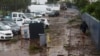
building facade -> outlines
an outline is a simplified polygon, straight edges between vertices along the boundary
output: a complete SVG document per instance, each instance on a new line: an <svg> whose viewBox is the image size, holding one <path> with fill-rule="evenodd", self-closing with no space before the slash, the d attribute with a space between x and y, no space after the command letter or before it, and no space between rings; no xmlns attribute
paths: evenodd
<svg viewBox="0 0 100 56"><path fill-rule="evenodd" d="M99 0L89 0L90 3L98 1Z"/></svg>
<svg viewBox="0 0 100 56"><path fill-rule="evenodd" d="M31 3L42 4L44 4L48 1L46 0L31 0Z"/></svg>

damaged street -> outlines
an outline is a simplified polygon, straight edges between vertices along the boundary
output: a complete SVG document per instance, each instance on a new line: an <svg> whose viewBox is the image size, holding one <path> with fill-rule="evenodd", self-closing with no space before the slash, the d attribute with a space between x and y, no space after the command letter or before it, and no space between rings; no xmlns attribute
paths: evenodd
<svg viewBox="0 0 100 56"><path fill-rule="evenodd" d="M80 29L80 25L82 21L81 22L81 18L77 17L79 16L79 12L75 9L69 9L71 8L67 9L66 11L61 12L61 15L59 17L49 18L51 25L49 30L50 38L50 42L49 42L47 47L49 47L47 54L48 52L48 56L99 56L100 54L96 52L95 47L90 37L89 33L86 34L88 35L83 35Z"/></svg>

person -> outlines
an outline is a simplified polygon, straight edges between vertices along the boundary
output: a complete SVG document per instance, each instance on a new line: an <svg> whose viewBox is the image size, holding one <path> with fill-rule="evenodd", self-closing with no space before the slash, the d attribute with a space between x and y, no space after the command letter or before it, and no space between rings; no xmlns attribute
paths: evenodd
<svg viewBox="0 0 100 56"><path fill-rule="evenodd" d="M84 22L82 22L80 26L80 30L82 30L83 34L85 34L88 27L86 23Z"/></svg>

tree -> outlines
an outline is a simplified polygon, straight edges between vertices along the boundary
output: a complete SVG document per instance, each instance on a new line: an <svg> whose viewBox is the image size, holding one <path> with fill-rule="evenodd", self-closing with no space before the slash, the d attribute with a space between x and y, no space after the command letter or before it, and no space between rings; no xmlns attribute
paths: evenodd
<svg viewBox="0 0 100 56"><path fill-rule="evenodd" d="M96 1L98 2L94 2L86 6L83 10L83 12L86 12L90 14L100 20L100 1Z"/></svg>
<svg viewBox="0 0 100 56"><path fill-rule="evenodd" d="M94 11L95 15L92 16L95 16L99 21L100 19L100 1L97 1L95 4L95 10Z"/></svg>
<svg viewBox="0 0 100 56"><path fill-rule="evenodd" d="M3 10L7 11L7 10L11 11L15 11L19 9L23 9L26 8L30 3L31 5L31 0L0 0L0 10Z"/></svg>
<svg viewBox="0 0 100 56"><path fill-rule="evenodd" d="M49 4L56 3L60 0L48 0L47 4L48 3Z"/></svg>
<svg viewBox="0 0 100 56"><path fill-rule="evenodd" d="M88 0L74 0L74 2L79 8L83 8L90 3L89 2Z"/></svg>

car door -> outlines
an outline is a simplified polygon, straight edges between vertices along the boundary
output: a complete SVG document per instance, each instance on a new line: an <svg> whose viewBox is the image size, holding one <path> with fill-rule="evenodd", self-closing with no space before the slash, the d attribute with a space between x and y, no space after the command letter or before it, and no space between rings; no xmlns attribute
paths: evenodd
<svg viewBox="0 0 100 56"><path fill-rule="evenodd" d="M18 26L22 26L23 24L23 19L21 18L16 19L15 21Z"/></svg>

